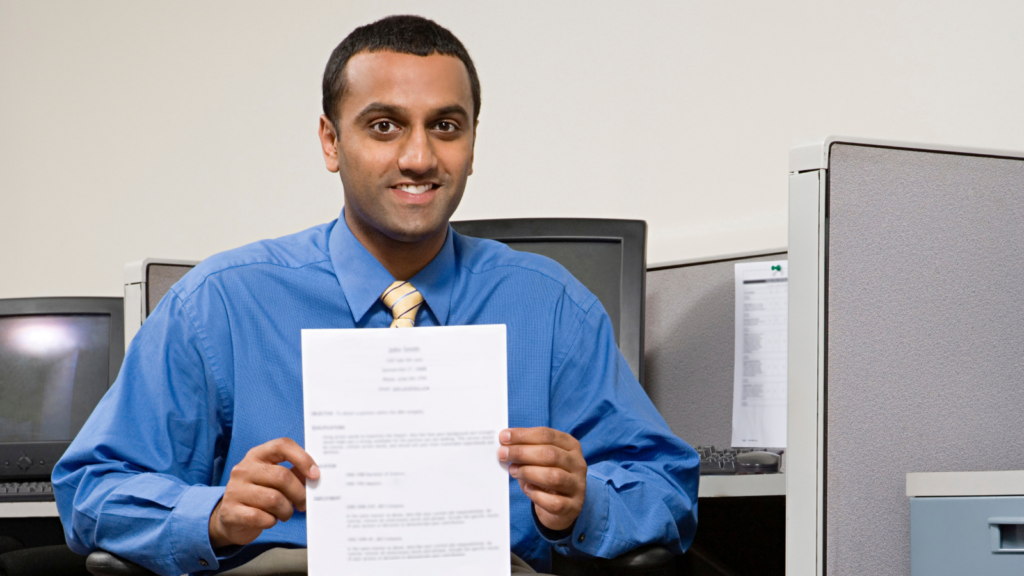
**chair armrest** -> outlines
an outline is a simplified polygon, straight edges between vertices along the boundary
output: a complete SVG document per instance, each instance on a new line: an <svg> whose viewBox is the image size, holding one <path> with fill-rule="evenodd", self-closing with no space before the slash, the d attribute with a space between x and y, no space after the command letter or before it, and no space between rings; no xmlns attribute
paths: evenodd
<svg viewBox="0 0 1024 576"><path fill-rule="evenodd" d="M633 573L642 573L658 569L666 566L675 558L674 554L667 549L658 545L649 545L632 550L608 561L608 566L616 572Z"/></svg>
<svg viewBox="0 0 1024 576"><path fill-rule="evenodd" d="M89 572L95 576L156 576L153 572L134 563L102 550L90 553L86 560L86 567Z"/></svg>
<svg viewBox="0 0 1024 576"><path fill-rule="evenodd" d="M675 555L667 549L658 545L647 545L624 553L613 559L577 556L571 557L555 553L553 557L552 573L562 576L664 576L672 573L675 566Z"/></svg>
<svg viewBox="0 0 1024 576"><path fill-rule="evenodd" d="M65 544L60 544L15 550L0 554L0 574L5 574L10 576L19 575L52 575L81 574L85 569L85 557L75 553Z"/></svg>

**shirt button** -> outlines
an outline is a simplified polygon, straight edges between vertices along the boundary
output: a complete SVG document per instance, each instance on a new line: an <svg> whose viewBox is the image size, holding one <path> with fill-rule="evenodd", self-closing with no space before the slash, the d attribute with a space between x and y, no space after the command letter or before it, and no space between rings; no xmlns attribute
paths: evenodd
<svg viewBox="0 0 1024 576"><path fill-rule="evenodd" d="M204 559L199 559L199 564L204 567L206 567L209 565L207 561Z"/></svg>
<svg viewBox="0 0 1024 576"><path fill-rule="evenodd" d="M578 538L578 542L581 543L582 543L585 541L586 537L585 533L581 533Z"/></svg>

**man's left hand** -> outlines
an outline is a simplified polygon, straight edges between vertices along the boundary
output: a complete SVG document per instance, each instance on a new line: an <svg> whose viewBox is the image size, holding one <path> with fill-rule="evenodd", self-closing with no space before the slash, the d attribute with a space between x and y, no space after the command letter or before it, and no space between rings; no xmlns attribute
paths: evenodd
<svg viewBox="0 0 1024 576"><path fill-rule="evenodd" d="M564 530L571 527L582 510L586 487L587 467L580 444L574 437L566 433L546 427L514 428L502 431L499 438L502 445L499 449L499 460L509 463L509 474L518 480L520 487L533 503L538 518L545 527L554 530Z"/></svg>

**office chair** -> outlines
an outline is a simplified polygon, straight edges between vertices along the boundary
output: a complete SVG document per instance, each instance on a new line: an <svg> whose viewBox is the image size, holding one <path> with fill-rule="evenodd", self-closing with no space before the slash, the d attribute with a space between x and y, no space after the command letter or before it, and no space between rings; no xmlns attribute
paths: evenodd
<svg viewBox="0 0 1024 576"><path fill-rule="evenodd" d="M638 381L643 382L643 349L647 227L644 221L603 219L560 219L506 219L451 222L453 227L460 234L501 241L514 249L540 254L558 261L599 298L611 319L617 343ZM589 575L655 575L670 572L675 556L661 546L646 546L612 559L572 559L553 553L553 572L564 576ZM142 313L132 328L137 329L173 283L191 268L190 262L148 259L132 266L132 279L126 278L126 286L141 285L143 292L137 298ZM149 571L105 551L96 551L89 556L87 566L95 576L135 576L152 575ZM288 574L262 570L259 574Z"/></svg>
<svg viewBox="0 0 1024 576"><path fill-rule="evenodd" d="M5 549L3 539L0 536L0 576L20 576L24 575L39 576L88 576L87 567L87 559L73 552L65 545L52 545L29 548L15 547Z"/></svg>
<svg viewBox="0 0 1024 576"><path fill-rule="evenodd" d="M647 546L625 554L611 560L597 559L569 562L557 562L555 573L564 576L667 576L671 571L674 555L661 546ZM288 553L300 552L296 550L272 549L245 565L223 573L226 576L307 576L304 559L290 558L290 562L281 561L275 554L281 551ZM85 562L88 570L93 576L155 576L154 573L145 568L105 551L97 551L90 554Z"/></svg>
<svg viewBox="0 0 1024 576"><path fill-rule="evenodd" d="M644 383L643 363L647 225L645 221L606 219L531 218L460 221L450 222L455 231L463 235L500 241L516 250L538 254L551 258L563 266L599 299L611 320L617 344L638 381Z"/></svg>

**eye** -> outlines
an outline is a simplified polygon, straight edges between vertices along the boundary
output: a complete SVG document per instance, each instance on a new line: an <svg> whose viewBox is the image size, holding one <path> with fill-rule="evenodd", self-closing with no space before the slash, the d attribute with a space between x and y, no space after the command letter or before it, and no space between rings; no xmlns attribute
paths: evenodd
<svg viewBox="0 0 1024 576"><path fill-rule="evenodd" d="M385 134L389 134L397 130L397 126L393 123L389 121L378 121L371 125L371 129L378 133Z"/></svg>
<svg viewBox="0 0 1024 576"><path fill-rule="evenodd" d="M457 126L453 123L448 121L441 121L436 124L435 128L442 132L453 132L457 130Z"/></svg>

